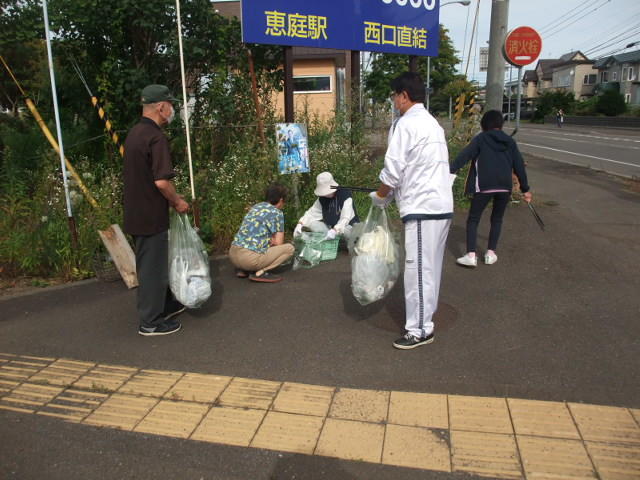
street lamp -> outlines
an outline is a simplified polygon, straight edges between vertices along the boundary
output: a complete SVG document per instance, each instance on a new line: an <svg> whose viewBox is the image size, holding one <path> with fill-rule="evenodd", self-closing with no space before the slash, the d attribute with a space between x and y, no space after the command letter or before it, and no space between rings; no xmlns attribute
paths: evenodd
<svg viewBox="0 0 640 480"><path fill-rule="evenodd" d="M430 68L431 70L430 63L430 58L432 57L427 57L427 71L426 94L426 108L429 112L430 104ZM451 0L440 4L440 7L453 4L460 4L464 6L469 6L472 0Z"/></svg>

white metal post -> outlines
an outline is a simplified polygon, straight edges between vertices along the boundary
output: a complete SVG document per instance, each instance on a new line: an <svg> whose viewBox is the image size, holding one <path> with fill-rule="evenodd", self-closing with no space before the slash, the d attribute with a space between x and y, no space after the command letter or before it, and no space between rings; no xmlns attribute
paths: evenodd
<svg viewBox="0 0 640 480"><path fill-rule="evenodd" d="M432 57L427 57L427 75L426 90L427 88L426 97L426 107L427 111L429 111L430 105L430 69L431 71L430 58Z"/></svg>
<svg viewBox="0 0 640 480"><path fill-rule="evenodd" d="M520 110L521 110L520 106L521 102L521 86L522 82L521 79L522 71L522 67L518 67L518 87L517 94L516 117L516 130L519 129L520 123L520 114L521 114Z"/></svg>
<svg viewBox="0 0 640 480"><path fill-rule="evenodd" d="M196 199L194 184L194 180L192 160L190 136L188 101L186 90L186 86L183 51L180 6L180 1L176 0L177 18L179 49L183 99L184 119L186 132L187 150L189 168L192 200L195 201Z"/></svg>
<svg viewBox="0 0 640 480"><path fill-rule="evenodd" d="M53 69L53 61L50 36L48 13L46 0L43 0L42 4L43 8L45 32L51 85L56 125L57 141L58 141L61 166L67 209L67 214L70 219L72 216L72 208L70 198L65 159L60 119L54 70Z"/></svg>

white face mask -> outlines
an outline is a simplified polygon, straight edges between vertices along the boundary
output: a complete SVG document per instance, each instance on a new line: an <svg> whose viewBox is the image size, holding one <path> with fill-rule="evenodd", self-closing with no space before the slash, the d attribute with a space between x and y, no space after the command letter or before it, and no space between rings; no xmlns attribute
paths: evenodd
<svg viewBox="0 0 640 480"><path fill-rule="evenodd" d="M175 110L172 105L171 108L171 112L168 118L167 119L167 124L171 124L175 117Z"/></svg>

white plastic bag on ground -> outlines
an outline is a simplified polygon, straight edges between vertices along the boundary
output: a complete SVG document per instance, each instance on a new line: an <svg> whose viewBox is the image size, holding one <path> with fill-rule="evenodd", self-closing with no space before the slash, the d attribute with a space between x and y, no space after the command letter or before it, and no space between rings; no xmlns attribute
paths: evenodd
<svg viewBox="0 0 640 480"><path fill-rule="evenodd" d="M170 220L169 241L169 284L172 292L178 301L189 308L196 308L202 305L210 296L212 292L209 268L209 258L203 243L197 233L191 226L186 214L179 214L172 211Z"/></svg>
<svg viewBox="0 0 640 480"><path fill-rule="evenodd" d="M366 305L384 298L394 286L399 274L400 267L399 246L389 227L386 210L372 205L365 221L361 223L353 240L353 246L350 250L352 257L352 293L361 305Z"/></svg>

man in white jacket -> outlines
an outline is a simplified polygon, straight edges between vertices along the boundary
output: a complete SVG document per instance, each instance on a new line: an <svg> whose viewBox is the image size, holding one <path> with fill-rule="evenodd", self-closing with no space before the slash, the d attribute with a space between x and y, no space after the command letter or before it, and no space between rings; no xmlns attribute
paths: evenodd
<svg viewBox="0 0 640 480"><path fill-rule="evenodd" d="M395 197L405 229L405 246L406 254L404 278L406 312L405 335L394 342L393 346L400 349L411 349L434 341L434 325L432 317L437 308L445 245L453 213L452 176L449 172L448 152L444 131L424 107L425 93L424 83L418 73L406 72L393 80L391 84L394 106L402 116L391 126L388 148L385 157L384 167L379 176L381 183L377 191L371 193L373 204L383 208Z"/></svg>

